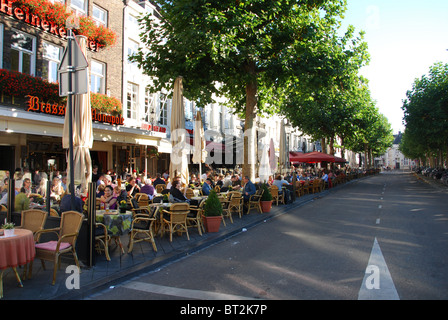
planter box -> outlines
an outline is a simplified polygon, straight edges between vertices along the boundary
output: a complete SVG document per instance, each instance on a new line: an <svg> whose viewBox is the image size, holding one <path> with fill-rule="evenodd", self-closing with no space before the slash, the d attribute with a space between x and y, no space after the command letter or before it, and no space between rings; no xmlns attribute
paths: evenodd
<svg viewBox="0 0 448 320"><path fill-rule="evenodd" d="M222 216L211 216L209 217L203 216L203 223L205 227L207 232L218 232L222 220Z"/></svg>

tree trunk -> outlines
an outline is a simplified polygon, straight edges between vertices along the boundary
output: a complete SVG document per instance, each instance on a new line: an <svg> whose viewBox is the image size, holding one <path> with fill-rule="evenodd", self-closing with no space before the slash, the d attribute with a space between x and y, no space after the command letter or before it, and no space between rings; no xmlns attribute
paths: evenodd
<svg viewBox="0 0 448 320"><path fill-rule="evenodd" d="M255 145L255 140L256 138L254 125L254 121L256 113L257 97L256 99L257 89L257 85L255 73L256 67L254 62L250 62L248 65L248 73L252 75L253 80L246 85L246 104L245 121L244 144L244 155L243 172L243 176L248 176L253 182L255 179L255 166L256 162Z"/></svg>

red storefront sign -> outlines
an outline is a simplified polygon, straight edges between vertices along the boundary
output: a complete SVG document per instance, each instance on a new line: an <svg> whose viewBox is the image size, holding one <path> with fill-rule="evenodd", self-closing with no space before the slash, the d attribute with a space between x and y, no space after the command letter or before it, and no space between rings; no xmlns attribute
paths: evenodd
<svg viewBox="0 0 448 320"><path fill-rule="evenodd" d="M38 97L29 95L25 97L29 100L26 102L28 109L25 111L42 113L52 115L65 116L66 106L64 105L53 104L40 101ZM124 125L124 118L120 116L115 116L107 114L98 113L96 109L92 109L92 121L96 121L108 124L117 125Z"/></svg>

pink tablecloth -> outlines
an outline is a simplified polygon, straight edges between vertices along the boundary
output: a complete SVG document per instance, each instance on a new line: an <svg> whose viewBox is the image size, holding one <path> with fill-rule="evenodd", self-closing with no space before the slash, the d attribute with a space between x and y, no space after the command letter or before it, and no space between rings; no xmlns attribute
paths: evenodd
<svg viewBox="0 0 448 320"><path fill-rule="evenodd" d="M19 266L24 265L34 260L35 254L35 246L33 234L30 230L22 229L15 229L14 236L7 237L3 236L0 236L0 270Z"/></svg>

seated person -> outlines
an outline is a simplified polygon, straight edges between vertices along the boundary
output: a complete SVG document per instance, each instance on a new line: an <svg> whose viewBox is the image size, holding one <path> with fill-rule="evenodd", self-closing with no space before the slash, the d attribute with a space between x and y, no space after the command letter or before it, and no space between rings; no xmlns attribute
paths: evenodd
<svg viewBox="0 0 448 320"><path fill-rule="evenodd" d="M133 177L131 177L129 181L129 184L126 185L126 189L127 193L133 197L138 193L140 193L140 188L136 182L136 179Z"/></svg>
<svg viewBox="0 0 448 320"><path fill-rule="evenodd" d="M285 190L284 198L284 202L287 203L291 202L290 201L290 190L285 188L286 189L281 188L285 185L285 186L289 185L288 181L287 181L280 175L278 175L275 180L274 179L273 185L277 186L279 190L279 194L283 194L283 190Z"/></svg>
<svg viewBox="0 0 448 320"><path fill-rule="evenodd" d="M245 202L249 201L251 195L255 194L256 193L256 189L255 185L251 182L248 176L245 176L243 179L244 184L243 193L243 197Z"/></svg>
<svg viewBox="0 0 448 320"><path fill-rule="evenodd" d="M172 195L174 203L175 202L188 202L189 204L190 200L188 199L187 199L181 191L181 181L179 180L174 180L170 190L170 198Z"/></svg>
<svg viewBox="0 0 448 320"><path fill-rule="evenodd" d="M153 196L154 196L155 190L153 186L151 185L151 181L150 179L146 179L145 182L145 184L141 187L140 192L143 193L147 194L150 200L152 200Z"/></svg>
<svg viewBox="0 0 448 320"><path fill-rule="evenodd" d="M117 186L114 187L114 195L118 204L123 200L127 202L127 191L125 189L121 189L121 187L117 185Z"/></svg>
<svg viewBox="0 0 448 320"><path fill-rule="evenodd" d="M212 180L209 178L207 178L203 185L202 190L203 195L207 195L207 196L209 195L211 190L213 189L212 184Z"/></svg>
<svg viewBox="0 0 448 320"><path fill-rule="evenodd" d="M60 207L60 212L62 213L68 211L72 211L71 204L71 194L66 194L61 198ZM74 211L81 212L79 213L83 213L83 202L80 197L75 196L75 204Z"/></svg>
<svg viewBox="0 0 448 320"><path fill-rule="evenodd" d="M103 202L104 204L105 209L108 204L109 208L109 209L113 210L117 209L117 199L114 194L112 186L108 185L106 185L104 192L105 192L103 196L100 199L102 204Z"/></svg>
<svg viewBox="0 0 448 320"><path fill-rule="evenodd" d="M26 210L30 209L30 200L28 196L24 187L21 187L20 191L15 197L15 204L14 208L16 212L21 212L22 210Z"/></svg>

